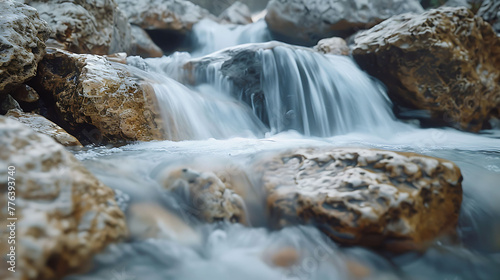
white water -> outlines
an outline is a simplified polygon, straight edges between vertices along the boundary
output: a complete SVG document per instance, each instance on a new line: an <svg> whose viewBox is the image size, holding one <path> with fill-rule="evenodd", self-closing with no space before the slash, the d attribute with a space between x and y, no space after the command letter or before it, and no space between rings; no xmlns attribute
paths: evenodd
<svg viewBox="0 0 500 280"><path fill-rule="evenodd" d="M181 280L212 279L321 279L413 279L417 280L440 279L493 279L500 274L500 152L500 131L485 131L482 136L449 129L421 129L404 124L395 119L383 88L359 70L349 58L319 55L306 50L278 47L273 50L262 50L257 53L264 66L262 81L270 127L267 136L263 137L263 125L255 116L260 114L258 107L251 108L239 100L241 96L227 79L220 78L220 64L215 64L202 73L195 73L198 79L209 82L212 86L187 87L171 79L183 80L185 73L177 67L192 57L188 54L176 54L168 58L140 60L152 75L136 72L152 80L165 118L171 139L184 141L167 141L132 144L118 148L95 147L75 154L106 185L131 196L127 204L156 203L176 213L201 236L201 241L191 245L163 238L137 239L115 245L96 257L94 268L85 275L71 276L66 280L88 280L177 279ZM387 256L359 247L344 248L338 246L313 227L307 226L289 227L279 231L271 231L265 225L264 207L257 202L249 213L254 228L226 224L208 225L192 219L178 202L162 190L158 177L164 170L177 167L232 165L244 169L257 153L293 148L319 146L352 146L416 152L452 160L462 169L464 197L458 228L458 245L433 244L425 253ZM301 253L299 262L288 269L270 266L266 258L274 252L289 248ZM355 262L369 272L364 278L358 278L348 266Z"/></svg>

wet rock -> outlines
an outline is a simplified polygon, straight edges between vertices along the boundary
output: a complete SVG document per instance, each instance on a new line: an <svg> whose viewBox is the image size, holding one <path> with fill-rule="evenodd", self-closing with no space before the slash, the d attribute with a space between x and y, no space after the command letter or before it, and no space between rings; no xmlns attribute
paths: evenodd
<svg viewBox="0 0 500 280"><path fill-rule="evenodd" d="M138 203L131 206L128 215L127 223L131 237L137 239L144 239L153 238L173 240L174 241L186 245L196 245L201 243L201 235L190 226L174 214L165 209L159 205L148 203Z"/></svg>
<svg viewBox="0 0 500 280"><path fill-rule="evenodd" d="M163 124L152 87L136 78L122 66L110 63L106 58L94 55L84 55L74 54L64 51L51 49L39 67L39 73L35 82L38 92L43 92L55 101L55 109L70 132L78 137L80 141L84 141L101 144L106 142L129 141L146 141L163 139Z"/></svg>
<svg viewBox="0 0 500 280"><path fill-rule="evenodd" d="M61 144L65 146L82 147L81 143L73 136L68 133L62 128L44 117L40 115L32 113L25 113L19 110L14 109L7 112L6 116L19 122L29 127L35 131L39 133L44 134L51 137L56 141Z"/></svg>
<svg viewBox="0 0 500 280"><path fill-rule="evenodd" d="M22 111L22 110L19 104L12 96L8 94L5 98L0 104L0 112L1 114L5 114L10 110L18 110Z"/></svg>
<svg viewBox="0 0 500 280"><path fill-rule="evenodd" d="M181 33L186 33L190 31L193 25L207 17L214 18L208 11L188 1L182 0L151 0L147 1L125 0L117 0L118 5L124 12L128 18L129 22L142 28L148 30L164 30L175 31Z"/></svg>
<svg viewBox="0 0 500 280"><path fill-rule="evenodd" d="M292 43L296 43L308 45L314 45L321 39L336 36L345 38L360 29L367 29L394 15L409 12L421 13L423 9L418 0L400 0L382 1L348 0L336 1L332 0L318 1L292 0L271 0L267 7L268 12L265 18L270 30L283 39Z"/></svg>
<svg viewBox="0 0 500 280"><path fill-rule="evenodd" d="M477 13L477 15L482 17L485 20L491 24L494 30L498 33L500 33L500 1L488 0L484 0Z"/></svg>
<svg viewBox="0 0 500 280"><path fill-rule="evenodd" d="M10 274L16 279L60 279L67 274L80 271L91 260L92 256L105 248L108 244L122 240L127 234L124 216L116 204L113 191L101 183L86 169L62 146L49 137L34 131L14 120L0 116L0 168L5 171L0 176L0 186L7 191L8 182L8 166L15 166L15 174L9 174L9 176L15 178L15 199L16 235L17 275ZM7 216L7 207L3 207L0 211L1 220L5 221ZM6 205L6 195L2 195L2 205ZM7 240L7 236L1 236L2 240Z"/></svg>
<svg viewBox="0 0 500 280"><path fill-rule="evenodd" d="M40 19L38 12L33 8L17 2L9 0L0 1L0 100L3 100L7 94L23 83L36 75L37 64L42 58L45 52L45 42L49 35L50 30L46 22Z"/></svg>
<svg viewBox="0 0 500 280"><path fill-rule="evenodd" d="M436 10L431 10L419 15L404 15L396 16L360 34L356 38L352 53L358 64L370 74L379 79L387 85L391 99L398 105L413 109L428 110L434 120L442 121L458 129L476 132L483 128L490 118L500 116L500 38L496 35L491 26L465 8L456 8L444 7Z"/></svg>
<svg viewBox="0 0 500 280"><path fill-rule="evenodd" d="M185 168L167 173L162 180L163 187L177 196L183 201L188 212L201 219L208 222L216 222L221 221L246 223L245 205L243 199L231 189L230 189L212 172L199 172Z"/></svg>
<svg viewBox="0 0 500 280"><path fill-rule="evenodd" d="M132 25L132 32L133 44L132 42L133 48L133 55L137 55L144 58L157 57L163 57L163 52L152 40L145 30L135 25Z"/></svg>
<svg viewBox="0 0 500 280"><path fill-rule="evenodd" d="M10 94L16 101L21 102L31 103L36 102L40 99L38 94L34 89L27 85L21 85L21 86L17 88Z"/></svg>
<svg viewBox="0 0 500 280"><path fill-rule="evenodd" d="M105 54L109 54L117 52L130 52L131 48L131 34L130 25L126 17L118 7L114 0L24 0L25 3L37 9L40 14L41 18L48 22L52 31L51 38L63 45L65 50L77 53Z"/></svg>
<svg viewBox="0 0 500 280"><path fill-rule="evenodd" d="M316 46L313 48L317 51L326 54L343 55L348 56L350 52L350 50L345 40L341 38L337 37L333 37L333 38L324 39L320 40Z"/></svg>
<svg viewBox="0 0 500 280"><path fill-rule="evenodd" d="M289 268L295 265L299 262L300 258L300 253L294 248L288 247L290 248L283 248L279 250L277 250L273 252L266 252L267 257L266 255L265 260L270 264L277 267Z"/></svg>
<svg viewBox="0 0 500 280"><path fill-rule="evenodd" d="M252 15L248 7L244 4L238 1L234 3L223 12L220 14L219 19L224 22L241 25L249 24L253 22L252 19Z"/></svg>
<svg viewBox="0 0 500 280"><path fill-rule="evenodd" d="M344 244L386 248L395 251L403 251L422 248L436 237L454 230L457 223L462 199L461 176L459 168L451 162L444 160L411 153L401 153L379 150L348 148L338 149L307 149L284 153L269 160L264 160L256 165L263 173L262 181L269 194L267 201L272 225L278 227L294 224L310 224L315 225L334 240Z"/></svg>

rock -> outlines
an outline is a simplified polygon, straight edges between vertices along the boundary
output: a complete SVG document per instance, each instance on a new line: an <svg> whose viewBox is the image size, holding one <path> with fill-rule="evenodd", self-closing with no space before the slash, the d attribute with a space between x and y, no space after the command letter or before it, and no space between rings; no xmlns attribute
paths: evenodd
<svg viewBox="0 0 500 280"><path fill-rule="evenodd" d="M53 31L51 38L63 45L64 49L76 53L87 53L104 55L119 52L131 52L131 30L127 18L118 7L114 0L24 0L25 3L37 9L40 14L41 18L47 21Z"/></svg>
<svg viewBox="0 0 500 280"><path fill-rule="evenodd" d="M391 98L397 105L413 109L428 110L436 121L443 121L456 128L476 132L487 126L489 118L500 116L500 43L500 39L488 24L465 8L456 8L444 7L436 10L431 10L419 15L402 15L394 17L357 36L352 53L360 67L386 84Z"/></svg>
<svg viewBox="0 0 500 280"><path fill-rule="evenodd" d="M0 2L0 100L6 97L4 96L23 83L36 75L37 64L42 58L45 52L45 42L49 35L50 30L46 22L41 20L36 10L31 7L25 5L11 0L5 0Z"/></svg>
<svg viewBox="0 0 500 280"><path fill-rule="evenodd" d="M147 203L139 203L131 205L128 216L127 223L131 237L137 239L142 239L155 238L172 240L187 246L198 245L200 244L202 239L200 234L174 214L165 209L159 205Z"/></svg>
<svg viewBox="0 0 500 280"><path fill-rule="evenodd" d="M268 12L265 18L269 28L278 37L288 42L306 45L314 45L321 39L335 36L344 38L356 32L357 30L370 28L384 20L394 15L409 12L421 13L423 9L418 0L377 0L373 1L359 0L343 0L339 1L333 0L314 1L296 0L271 0L267 7Z"/></svg>
<svg viewBox="0 0 500 280"><path fill-rule="evenodd" d="M183 201L188 212L201 219L207 222L216 222L220 221L233 222L245 224L246 222L245 204L242 198L232 190L228 188L213 172L199 172L185 168L167 173L162 180L162 186L167 190L178 196L181 201Z"/></svg>
<svg viewBox="0 0 500 280"><path fill-rule="evenodd" d="M10 94L16 101L21 102L31 103L36 102L40 99L38 94L34 89L27 85L21 85L21 86L17 88Z"/></svg>
<svg viewBox="0 0 500 280"><path fill-rule="evenodd" d="M135 25L132 25L132 32L133 44L132 42L133 48L133 55L137 55L144 58L157 57L163 57L163 52L152 40L145 30Z"/></svg>
<svg viewBox="0 0 500 280"><path fill-rule="evenodd" d="M164 130L155 95L151 86L135 78L125 67L118 64L111 64L106 58L95 55L73 54L65 51L49 49L48 53L40 64L37 78L35 82L37 91L45 93L55 100L55 109L70 132L78 137L80 141L84 141L102 144L109 141L113 142L122 141L147 141L164 139L163 134ZM92 131L92 135L88 135L88 130ZM82 132L86 135L81 136Z"/></svg>
<svg viewBox="0 0 500 280"><path fill-rule="evenodd" d="M59 126L50 121L44 117L40 115L32 113L25 113L19 110L14 109L7 112L6 116L19 122L29 127L35 131L39 133L47 135L51 137L56 141L64 146L83 147L81 143L73 136L68 133L63 129Z"/></svg>
<svg viewBox="0 0 500 280"><path fill-rule="evenodd" d="M491 24L496 33L500 33L500 1L488 0L484 0L477 13L477 15L482 17L485 20Z"/></svg>
<svg viewBox="0 0 500 280"><path fill-rule="evenodd" d="M7 95L0 105L0 112L1 114L5 114L10 110L15 109L13 110L18 110L22 111L22 110L19 104L11 95Z"/></svg>
<svg viewBox="0 0 500 280"><path fill-rule="evenodd" d="M218 1L210 0L189 0L193 3L202 7L206 9L211 13L215 15L219 15L220 14L229 7L239 0L216 0ZM268 0L254 0L250 1L244 1L246 6L248 6L251 12L256 12L261 11L265 9L268 2Z"/></svg>
<svg viewBox="0 0 500 280"><path fill-rule="evenodd" d="M182 0L151 0L147 1L125 0L117 0L118 5L124 12L128 18L129 22L142 28L148 30L164 30L175 31L181 33L188 33L192 28L192 26L203 19L208 17L213 18L208 11L188 1Z"/></svg>
<svg viewBox="0 0 500 280"><path fill-rule="evenodd" d="M382 247L397 252L422 248L438 236L453 231L457 223L462 199L461 176L460 169L453 163L445 160L409 153L402 153L378 150L349 148L337 149L305 149L287 153L257 162L256 166L262 173L262 182L269 195L267 200L271 224L277 227L281 227L292 224L310 224L315 225L334 240L343 244L373 247Z"/></svg>
<svg viewBox="0 0 500 280"><path fill-rule="evenodd" d="M300 255L298 251L294 248L288 247L290 248L283 248L279 250L272 252L266 252L266 256L267 255L264 259L270 264L277 267L287 268L291 267L295 265L299 262L300 258Z"/></svg>
<svg viewBox="0 0 500 280"><path fill-rule="evenodd" d="M244 4L238 1L237 1L227 8L224 12L220 14L219 19L226 22L234 24L244 25L252 23L252 15L248 7Z"/></svg>
<svg viewBox="0 0 500 280"><path fill-rule="evenodd" d="M7 190L8 176L15 178L15 202L16 232L16 253L17 257L16 274L9 275L15 279L62 279L65 275L79 271L91 261L92 256L104 249L108 244L122 240L127 234L124 216L116 204L113 190L105 186L77 161L73 155L48 136L37 133L16 121L0 115L0 168L5 171L0 176L0 184L3 190ZM6 221L7 207L3 207L0 211L2 221ZM8 166L15 166L15 173L7 174ZM2 240L7 240L7 236L1 236Z"/></svg>
<svg viewBox="0 0 500 280"><path fill-rule="evenodd" d="M341 38L337 37L333 37L333 38L324 39L320 40L316 46L313 48L317 51L322 53L327 54L341 55L348 56L350 52L350 50L345 40Z"/></svg>

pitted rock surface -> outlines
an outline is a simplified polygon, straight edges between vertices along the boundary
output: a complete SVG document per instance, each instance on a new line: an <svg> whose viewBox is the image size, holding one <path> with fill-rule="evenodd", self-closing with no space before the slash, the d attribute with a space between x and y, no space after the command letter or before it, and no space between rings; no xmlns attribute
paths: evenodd
<svg viewBox="0 0 500 280"><path fill-rule="evenodd" d="M164 188L176 195L185 203L190 213L204 221L211 222L226 221L246 224L245 204L241 196L237 194L223 183L219 177L212 172L198 172L191 169L183 168L185 169L176 170L168 173L166 177L161 181Z"/></svg>
<svg viewBox="0 0 500 280"><path fill-rule="evenodd" d="M115 202L113 190L104 185L77 161L74 156L48 136L36 132L16 121L0 115L0 168L5 171L0 176L0 185L4 191L8 189L8 166L15 166L15 190L15 204L17 221L16 236L17 273L8 275L17 279L60 279L67 274L80 271L85 263L89 263L93 255L105 248L108 244L122 240L127 234L124 215ZM8 207L1 207L0 212L1 220L6 220ZM2 205L7 205L5 200L7 193L1 196Z"/></svg>
<svg viewBox="0 0 500 280"><path fill-rule="evenodd" d="M348 148L308 149L285 153L255 165L263 172L263 183L269 195L267 200L272 225L282 227L291 224L312 224L340 243L373 247L383 247L396 251L421 248L438 236L453 230L457 223L462 199L461 172L455 164L445 160L409 153L401 153L379 150Z"/></svg>
<svg viewBox="0 0 500 280"><path fill-rule="evenodd" d="M44 92L54 98L57 112L71 129L72 134L77 136L84 128L88 135L84 135L78 140L91 140L91 142L146 141L163 139L163 124L152 87L136 78L122 66L110 63L106 58L95 55L85 55L73 54L65 51L50 49L39 68L39 73L36 80L38 93Z"/></svg>
<svg viewBox="0 0 500 280"><path fill-rule="evenodd" d="M384 82L388 86L389 95L394 102L404 107L429 111L433 119L444 122L459 129L475 132L488 127L488 120L500 117L500 39L488 23L465 8L442 8L428 11L420 15L407 14L394 17L356 36L352 53L358 64L370 74Z"/></svg>
<svg viewBox="0 0 500 280"><path fill-rule="evenodd" d="M341 38L337 37L333 37L331 38L323 39L319 41L317 45L314 48L314 50L326 54L341 55L348 56L350 52L350 50L345 40Z"/></svg>
<svg viewBox="0 0 500 280"><path fill-rule="evenodd" d="M336 36L344 38L354 33L358 30L370 28L384 20L392 16L408 12L421 13L423 9L418 0L308 0L271 0L267 7L267 14L265 18L269 28L273 32L277 35L290 42L308 45L314 45L321 39Z"/></svg>
<svg viewBox="0 0 500 280"><path fill-rule="evenodd" d="M37 65L42 58L45 52L45 41L49 38L50 30L46 22L40 19L38 12L33 8L17 2L9 0L0 1L0 103L5 98L5 94L13 90L18 86L36 75Z"/></svg>

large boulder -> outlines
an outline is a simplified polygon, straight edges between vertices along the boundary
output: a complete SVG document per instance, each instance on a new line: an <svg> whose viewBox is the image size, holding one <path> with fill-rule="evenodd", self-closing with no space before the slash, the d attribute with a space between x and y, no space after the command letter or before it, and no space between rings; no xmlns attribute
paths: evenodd
<svg viewBox="0 0 500 280"><path fill-rule="evenodd" d="M462 201L461 172L456 165L448 161L416 154L357 148L323 149L304 149L285 153L258 161L256 166L262 173L262 181L268 193L267 203L272 226L280 227L296 224L311 224L316 226L334 240L344 244L384 248L395 251L424 248L428 243L442 234L452 232L456 226Z"/></svg>
<svg viewBox="0 0 500 280"><path fill-rule="evenodd" d="M336 36L344 38L354 33L358 30L370 28L384 20L392 16L408 12L412 12L421 13L423 9L418 0L376 0L372 1L360 0L324 0L318 1L296 0L271 0L267 7L268 12L265 18L269 28L277 36L281 39L294 43L309 45L314 45L321 39Z"/></svg>
<svg viewBox="0 0 500 280"><path fill-rule="evenodd" d="M56 122L82 141L98 143L125 141L144 141L164 139L163 134L164 128L154 92L151 86L138 79L123 66L119 64L109 62L106 58L95 55L74 54L61 50L50 49L39 66L39 72L33 84L38 92L49 102L55 103L55 110L62 123Z"/></svg>
<svg viewBox="0 0 500 280"><path fill-rule="evenodd" d="M135 25L131 25L132 36L133 40L132 43L132 54L140 56L144 58L155 57L163 57L163 52L160 47L157 46L146 32L140 27Z"/></svg>
<svg viewBox="0 0 500 280"><path fill-rule="evenodd" d="M211 13L215 15L220 15L225 10L233 4L239 0L215 0L217 1L211 0L189 0L193 3L202 7L206 9ZM265 9L268 2L268 0L253 0L249 1L243 1L250 9L253 13L254 12L260 11Z"/></svg>
<svg viewBox="0 0 500 280"><path fill-rule="evenodd" d="M49 38L50 30L46 22L40 19L38 12L33 8L17 2L9 0L0 1L0 103L5 97L6 93L10 92L24 82L36 75L37 64L42 58L45 52L45 41Z"/></svg>
<svg viewBox="0 0 500 280"><path fill-rule="evenodd" d="M488 23L465 8L452 8L448 7L428 11L419 15L406 14L394 17L356 36L352 53L358 64L370 74L379 79L387 85L391 99L397 104L403 107L429 111L433 119L444 122L456 128L475 132L487 127L489 118L500 117L500 39Z"/></svg>
<svg viewBox="0 0 500 280"><path fill-rule="evenodd" d="M500 33L500 1L488 0L483 0L482 4L477 13L477 15L482 17L485 20L491 24L494 30L498 33Z"/></svg>
<svg viewBox="0 0 500 280"><path fill-rule="evenodd" d="M219 18L222 22L226 22L232 24L237 24L242 25L249 24L253 22L252 17L252 15L247 5L244 4L238 1L234 3L223 12L220 14Z"/></svg>
<svg viewBox="0 0 500 280"><path fill-rule="evenodd" d="M37 9L42 19L46 20L49 24L53 32L51 38L64 46L64 49L76 53L87 53L104 55L119 52L130 52L131 48L131 34L130 25L126 17L118 7L115 0L24 0L25 3Z"/></svg>
<svg viewBox="0 0 500 280"><path fill-rule="evenodd" d="M0 274L7 272L10 279L60 279L67 274L79 271L91 260L92 256L105 248L108 244L122 240L127 234L124 214L116 204L114 192L99 181L76 160L74 156L63 147L48 136L37 133L16 121L0 115L0 168L4 171L0 176L0 185L5 192L0 198L0 215L3 222L8 218L17 218L7 223L15 223L15 246L16 260L15 275L5 269ZM5 242L0 242L1 252L7 252ZM8 206L15 208L8 211L6 202L14 202ZM1 234L10 234L7 230L2 229ZM1 240L8 240L7 236L3 235Z"/></svg>

